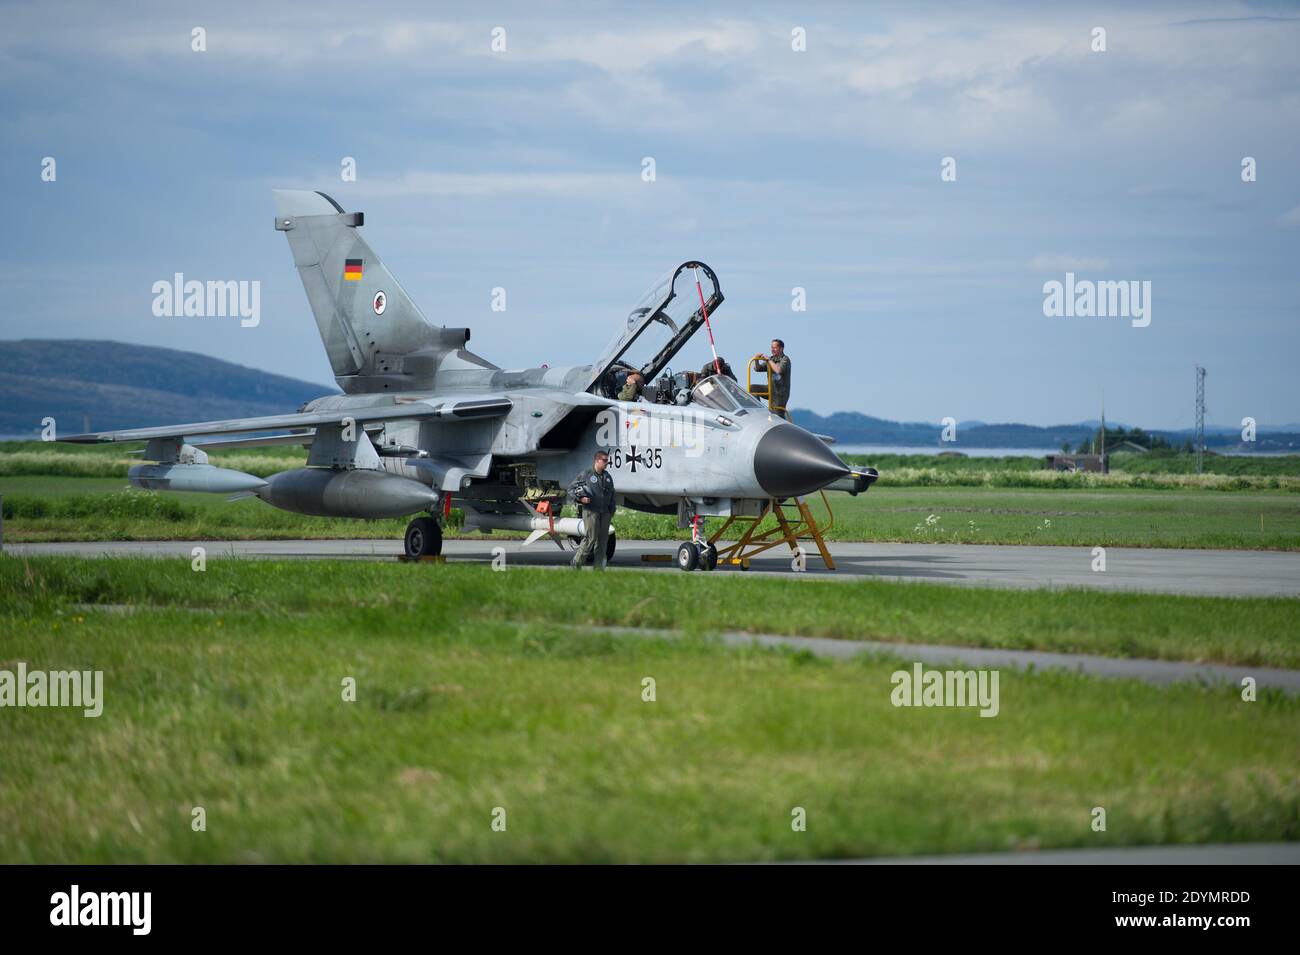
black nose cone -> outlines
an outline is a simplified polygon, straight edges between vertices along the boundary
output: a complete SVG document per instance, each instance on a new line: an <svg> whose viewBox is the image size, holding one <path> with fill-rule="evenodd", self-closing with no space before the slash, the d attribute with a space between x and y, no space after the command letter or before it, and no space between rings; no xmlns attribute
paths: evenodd
<svg viewBox="0 0 1300 955"><path fill-rule="evenodd" d="M775 499L808 494L850 473L850 469L817 437L793 425L781 424L770 429L759 439L754 458L754 469L756 478L761 487Z"/></svg>

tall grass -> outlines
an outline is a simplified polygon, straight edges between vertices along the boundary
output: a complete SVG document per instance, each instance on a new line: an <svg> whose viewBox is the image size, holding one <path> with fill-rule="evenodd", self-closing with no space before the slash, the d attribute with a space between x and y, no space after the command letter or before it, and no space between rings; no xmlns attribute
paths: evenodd
<svg viewBox="0 0 1300 955"><path fill-rule="evenodd" d="M1065 472L1049 470L1005 470L995 468L956 470L938 468L906 467L881 471L879 485L901 487L999 487L1004 488L1099 489L1116 488L1162 490L1200 489L1222 491L1279 490L1300 493L1300 477L1209 474L1150 474L1112 471L1108 474L1088 472Z"/></svg>
<svg viewBox="0 0 1300 955"><path fill-rule="evenodd" d="M97 477L125 477L132 466L147 462L140 456L73 453L46 450L0 453L0 477L30 476ZM306 464L304 456L273 456L262 454L231 453L210 458L210 463L262 477Z"/></svg>

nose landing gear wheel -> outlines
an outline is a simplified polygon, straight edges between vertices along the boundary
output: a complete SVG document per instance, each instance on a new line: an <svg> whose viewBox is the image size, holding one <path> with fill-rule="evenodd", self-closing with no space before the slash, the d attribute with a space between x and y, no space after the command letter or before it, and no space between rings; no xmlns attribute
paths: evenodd
<svg viewBox="0 0 1300 955"><path fill-rule="evenodd" d="M699 561L699 554L693 542L683 542L677 550L676 561L680 569L686 571L691 571L697 568Z"/></svg>
<svg viewBox="0 0 1300 955"><path fill-rule="evenodd" d="M699 553L699 568L706 571L711 571L716 568L718 561L718 552L715 545L708 543L700 546Z"/></svg>
<svg viewBox="0 0 1300 955"><path fill-rule="evenodd" d="M406 530L404 542L406 556L413 560L440 555L442 547L442 530L437 521L430 517L420 517L411 521Z"/></svg>

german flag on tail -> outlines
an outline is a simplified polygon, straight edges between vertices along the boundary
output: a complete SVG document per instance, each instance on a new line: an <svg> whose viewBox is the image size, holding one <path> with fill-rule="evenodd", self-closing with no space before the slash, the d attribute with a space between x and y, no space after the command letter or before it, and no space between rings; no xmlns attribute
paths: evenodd
<svg viewBox="0 0 1300 955"><path fill-rule="evenodd" d="M344 280L357 281L361 280L363 273L363 259L345 259Z"/></svg>

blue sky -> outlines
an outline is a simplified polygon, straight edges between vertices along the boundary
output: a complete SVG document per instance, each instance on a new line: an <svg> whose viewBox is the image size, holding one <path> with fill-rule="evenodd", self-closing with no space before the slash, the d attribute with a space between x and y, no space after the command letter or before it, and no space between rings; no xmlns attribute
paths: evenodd
<svg viewBox="0 0 1300 955"><path fill-rule="evenodd" d="M368 217L364 235L434 323L472 326L474 349L504 367L590 361L648 284L678 262L699 257L716 270L727 299L715 321L720 351L734 362L782 336L794 361L794 406L907 420L972 419L1050 424L1095 417L1104 393L1108 417L1151 427L1190 427L1196 362L1206 364L1211 424L1300 422L1296 361L1300 351L1300 6L1238 3L1096 4L1069 10L997 3L952 10L941 4L520 4L318 3L9 3L0 48L0 169L6 185L5 296L0 338L108 338L191 350L322 383L331 376L284 238L272 230L272 187L320 189ZM155 318L151 284L178 271L188 278L261 281L262 324L242 329L237 319ZM1152 322L1043 316L1043 284L1071 270L1083 279L1151 281ZM355 157L358 181L341 182L341 159ZM44 156L57 159L57 182L40 181ZM1257 182L1241 182L1241 159L1257 160ZM957 181L940 181L942 158L956 158ZM807 289L807 312L791 311L793 287ZM492 288L506 288L507 311L491 311ZM207 30L207 52L191 50L193 27ZM1093 27L1106 28L1106 53L1091 50ZM493 28L505 28L506 51L491 51ZM642 181L642 158L655 158L656 181ZM793 28L806 30L806 52L790 48ZM707 345L695 341L689 364L703 364Z"/></svg>

